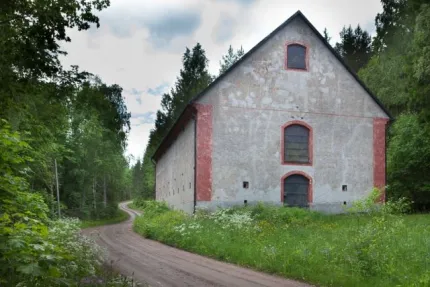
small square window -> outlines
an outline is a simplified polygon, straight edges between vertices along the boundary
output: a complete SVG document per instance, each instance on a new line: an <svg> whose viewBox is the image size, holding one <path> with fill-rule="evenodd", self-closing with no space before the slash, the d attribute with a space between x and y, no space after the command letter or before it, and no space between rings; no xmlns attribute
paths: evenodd
<svg viewBox="0 0 430 287"><path fill-rule="evenodd" d="M248 189L249 187L249 182L245 181L243 183L243 188Z"/></svg>
<svg viewBox="0 0 430 287"><path fill-rule="evenodd" d="M342 191L345 191L343 192L347 191L347 185L342 185Z"/></svg>

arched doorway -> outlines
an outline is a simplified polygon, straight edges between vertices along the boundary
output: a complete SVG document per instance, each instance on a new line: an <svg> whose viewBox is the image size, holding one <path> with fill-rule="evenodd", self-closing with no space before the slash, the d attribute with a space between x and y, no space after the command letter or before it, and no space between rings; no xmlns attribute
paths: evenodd
<svg viewBox="0 0 430 287"><path fill-rule="evenodd" d="M283 203L288 206L295 207L308 207L310 202L312 201L312 196L310 186L311 185L310 178L302 174L294 173L295 174L286 175L283 179Z"/></svg>

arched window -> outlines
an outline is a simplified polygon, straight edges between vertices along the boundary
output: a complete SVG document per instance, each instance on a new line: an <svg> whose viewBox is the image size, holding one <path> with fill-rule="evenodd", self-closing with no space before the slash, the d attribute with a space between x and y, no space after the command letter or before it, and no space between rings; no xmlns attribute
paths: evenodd
<svg viewBox="0 0 430 287"><path fill-rule="evenodd" d="M282 159L283 163L288 164L288 163L293 164L312 165L312 132L311 128L306 124L298 121L294 121L289 123L283 127L283 147L282 153L283 157Z"/></svg>
<svg viewBox="0 0 430 287"><path fill-rule="evenodd" d="M312 195L310 185L311 187L310 179L302 174L292 174L286 176L283 180L283 203L288 206L295 207L308 207L310 202L312 201Z"/></svg>
<svg viewBox="0 0 430 287"><path fill-rule="evenodd" d="M291 69L308 71L308 63L307 59L308 59L307 55L308 55L307 47L303 45L296 43L290 43L292 44L287 44L286 51L286 69Z"/></svg>

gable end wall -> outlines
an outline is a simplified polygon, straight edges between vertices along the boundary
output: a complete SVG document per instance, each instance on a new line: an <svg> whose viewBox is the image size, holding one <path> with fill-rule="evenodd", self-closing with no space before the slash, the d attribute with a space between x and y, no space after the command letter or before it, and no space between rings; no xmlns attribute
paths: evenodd
<svg viewBox="0 0 430 287"><path fill-rule="evenodd" d="M334 212L341 211L345 202L348 206L351 201L365 197L374 185L374 117L385 121L389 118L346 69L304 22L301 18L296 18L228 74L202 97L198 99L199 103L212 106L213 135L212 156L212 193L210 202L198 202L198 206L210 207L249 203L260 201L264 201L280 204L281 178L291 172L304 173L312 177L313 191L311 207ZM313 128L313 162L311 166L285 165L280 164L281 148L281 127L291 121L303 121ZM288 41L302 43L309 47L309 72L284 70L285 45ZM241 184L245 181L249 181L249 188L245 190ZM348 191L342 191L342 185L347 185ZM379 144L377 152L380 158L381 148ZM378 179L379 186L383 180ZM378 134L382 133L378 126Z"/></svg>

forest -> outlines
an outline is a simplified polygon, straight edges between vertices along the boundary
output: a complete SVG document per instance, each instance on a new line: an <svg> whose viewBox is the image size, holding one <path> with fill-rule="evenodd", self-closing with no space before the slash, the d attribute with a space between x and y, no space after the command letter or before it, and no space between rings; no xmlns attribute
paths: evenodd
<svg viewBox="0 0 430 287"><path fill-rule="evenodd" d="M414 211L424 211L430 208L430 116L430 5L424 0L381 0L383 10L375 16L375 33L373 37L359 25L355 27L348 24L339 33L340 41L331 45L335 50L379 99L396 119L390 123L387 144L387 184L386 191L388 200L405 197L412 201ZM161 109L157 111L155 126L151 133L144 155L132 168L133 179L132 188L135 195L141 198L154 198L154 166L150 158L185 106L197 92L208 86L217 77L208 73L208 60L201 45L197 44L191 50L187 48L182 59L183 65L178 77L170 92L162 96ZM231 46L220 63L220 75L244 54L243 49L234 51ZM326 28L322 34L330 44L331 38Z"/></svg>
<svg viewBox="0 0 430 287"><path fill-rule="evenodd" d="M76 283L76 279L95 274L103 261L98 249L77 235L80 225L79 221L64 218L75 217L85 220L101 220L118 216L117 202L135 197L143 199L154 198L154 167L151 156L191 98L211 83L217 75L208 73L208 60L204 48L198 43L192 49L186 48L182 58L183 66L170 91L161 97L161 109L157 111L155 125L151 131L144 155L131 166L125 154L130 126L130 114L127 110L120 85L104 83L102 79L76 66L62 67L60 57L67 56L60 43L72 41L68 33L69 29L85 30L101 24L96 13L110 6L110 0L73 0L47 1L3 0L0 5L0 183L0 284L54 286ZM340 41L332 46L383 103L396 119L390 123L388 136L387 167L388 185L386 189L388 199L406 198L412 201L414 211L427 211L430 206L430 20L430 5L424 0L381 0L383 10L375 16L376 35L372 36L360 26L346 25L340 32ZM220 62L220 75L224 72L245 53L243 49L234 50L231 46ZM328 42L332 41L326 29L323 35Z"/></svg>
<svg viewBox="0 0 430 287"><path fill-rule="evenodd" d="M77 66L63 67L60 62L60 56L66 56L66 52L61 49L60 42L70 42L69 29L86 30L92 25L99 27L99 18L93 13L109 7L109 0L39 1L17 0L4 0L0 5L0 168L0 286L76 286L81 283L78 279L97 274L103 262L103 253L96 245L79 235L80 222L68 217L77 217L83 219L104 219L118 216L117 202L130 198L130 188L131 178L128 161L124 154L130 129L130 115L125 105L121 87L117 85L108 85L95 75L81 70Z"/></svg>

